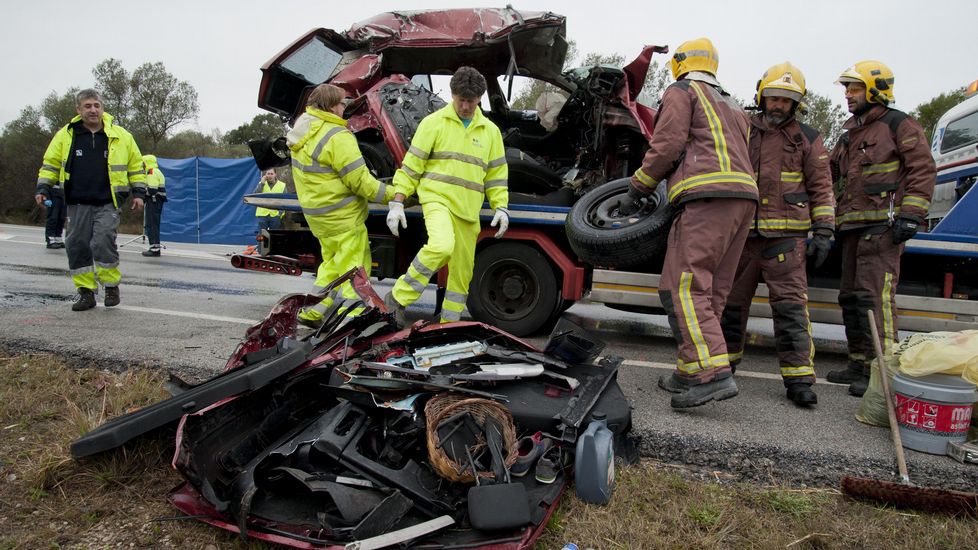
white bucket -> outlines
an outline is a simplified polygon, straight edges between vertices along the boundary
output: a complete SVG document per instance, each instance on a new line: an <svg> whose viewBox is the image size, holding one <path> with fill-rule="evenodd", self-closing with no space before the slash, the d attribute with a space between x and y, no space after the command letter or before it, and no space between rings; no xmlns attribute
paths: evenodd
<svg viewBox="0 0 978 550"><path fill-rule="evenodd" d="M978 400L978 392L975 385L958 376L935 374L919 377L913 377L897 372L893 381L896 405L896 413L903 446L910 449L933 454L946 455L949 442L964 442L971 422L973 404Z"/></svg>

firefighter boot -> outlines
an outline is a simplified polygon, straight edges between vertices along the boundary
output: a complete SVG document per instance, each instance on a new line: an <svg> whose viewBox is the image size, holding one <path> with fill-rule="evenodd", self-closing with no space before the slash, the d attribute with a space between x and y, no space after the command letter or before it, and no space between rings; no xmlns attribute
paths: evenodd
<svg viewBox="0 0 978 550"><path fill-rule="evenodd" d="M402 329L407 325L405 313L405 307L398 302L393 296L392 290L385 296L384 301L385 306L389 312L393 315L393 319L398 329Z"/></svg>
<svg viewBox="0 0 978 550"><path fill-rule="evenodd" d="M105 294L104 305L107 307L112 307L117 305L121 302L120 295L119 286L113 286L111 287L105 287Z"/></svg>
<svg viewBox="0 0 978 550"><path fill-rule="evenodd" d="M817 404L817 396L812 389L812 384L805 382L794 382L786 385L786 394L788 399L800 407L806 407Z"/></svg>
<svg viewBox="0 0 978 550"><path fill-rule="evenodd" d="M78 297L72 306L72 311L83 311L94 308L96 304L95 294L93 290L86 288L78 288Z"/></svg>
<svg viewBox="0 0 978 550"><path fill-rule="evenodd" d="M862 368L862 372L861 377L851 383L848 389L848 394L858 397L862 397L866 391L868 387L870 376L870 366L867 365Z"/></svg>
<svg viewBox="0 0 978 550"><path fill-rule="evenodd" d="M850 361L845 369L830 371L825 378L830 382L842 384L850 384L862 378L863 368L862 364Z"/></svg>
<svg viewBox="0 0 978 550"><path fill-rule="evenodd" d="M672 393L681 393L689 389L692 386L690 382L676 375L675 371L667 375L661 375L658 379L658 386L665 391Z"/></svg>
<svg viewBox="0 0 978 550"><path fill-rule="evenodd" d="M711 381L703 384L697 384L692 386L684 392L675 394L671 397L671 408L687 408L699 406L707 403L713 400L719 401L735 397L738 393L738 389L732 376L727 375L723 378L715 378Z"/></svg>

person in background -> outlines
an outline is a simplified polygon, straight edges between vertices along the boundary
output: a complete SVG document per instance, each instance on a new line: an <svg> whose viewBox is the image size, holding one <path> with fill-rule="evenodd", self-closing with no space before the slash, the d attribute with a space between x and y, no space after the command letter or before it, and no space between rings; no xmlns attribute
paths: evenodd
<svg viewBox="0 0 978 550"><path fill-rule="evenodd" d="M267 208L258 207L256 210L257 229L256 240L259 240L262 230L276 230L281 228L284 212ZM276 168L269 168L263 172L254 193L286 193L286 184L278 179ZM251 244L245 254L252 254L256 253L255 246Z"/></svg>
<svg viewBox="0 0 978 550"><path fill-rule="evenodd" d="M853 115L843 125L844 132L831 153L830 164L837 204L836 225L836 241L841 248L842 264L838 300L842 310L850 361L846 368L828 373L827 378L830 382L850 384L848 393L861 397L868 386L871 360L875 355L867 312L873 310L884 353L888 353L898 336L896 294L904 243L915 235L927 216L936 181L936 166L926 137L919 123L904 113L889 107L894 101L894 73L880 61L867 60L857 63L843 72L837 82L843 86L849 112Z"/></svg>
<svg viewBox="0 0 978 550"><path fill-rule="evenodd" d="M100 283L105 289L104 305L111 308L121 302L119 287L121 276L116 240L121 206L131 194L133 211L142 209L146 190L142 156L131 133L113 123L113 117L104 111L101 97L96 90L86 89L76 93L76 116L56 133L45 152L39 173L35 198L39 205L49 197L54 186L63 187L70 220L65 240L70 275L78 292L78 297L71 307L74 312L95 308L95 296Z"/></svg>
<svg viewBox="0 0 978 550"><path fill-rule="evenodd" d="M806 92L805 80L801 70L787 62L770 67L758 82L755 102L761 111L750 118L749 153L757 183L760 201L721 320L721 324L732 369L736 367L742 359L751 304L759 283L764 281L768 288L780 369L787 396L794 404L804 407L817 404L817 396L812 388L816 379L813 365L814 353L808 310L806 254L815 256L815 268L820 267L828 256L834 229L834 200L827 152L817 130L798 121L795 116ZM814 230L814 237L805 250L808 230Z"/></svg>
<svg viewBox="0 0 978 550"><path fill-rule="evenodd" d="M143 155L143 161L146 172L147 194L147 199L144 211L144 235L148 238L150 246L148 250L142 252L142 256L157 257L161 255L160 226L164 204L167 199L164 174L159 168L157 158L153 155Z"/></svg>
<svg viewBox="0 0 978 550"><path fill-rule="evenodd" d="M45 236L46 248L51 249L64 249L65 245L62 237L66 220L67 206L65 202L63 190L60 185L54 185L48 190L48 194L42 203L46 210Z"/></svg>
<svg viewBox="0 0 978 550"><path fill-rule="evenodd" d="M394 175L395 199L389 203L387 225L395 237L407 225L403 201L416 192L423 211L428 240L385 298L385 304L399 326L406 325L404 309L419 298L432 277L444 266L448 265L448 284L441 311L441 322L458 321L465 306L474 268L476 242L481 229L479 215L485 198L495 213L490 226L499 228L494 237L501 238L509 226L508 201L508 171L500 129L484 116L478 106L487 86L485 78L473 67L460 67L449 82L453 102L422 119L399 170Z"/></svg>
<svg viewBox="0 0 978 550"><path fill-rule="evenodd" d="M709 38L701 38L681 43L670 63L675 82L664 91L655 127L643 164L632 176L628 197L619 204L619 215L630 216L646 207L645 200L665 179L668 199L676 208L668 238L668 246L660 282L659 295L678 345L677 369L659 384L673 393L670 406L684 409L734 397L738 392L732 373L720 319L756 209L758 194L748 151L748 119L741 108L717 81L718 54Z"/></svg>
<svg viewBox="0 0 978 550"><path fill-rule="evenodd" d="M317 271L315 286L319 292L343 274L357 267L363 267L369 275L372 264L366 222L369 201L383 204L393 198L393 188L378 180L371 174L361 153L355 135L346 128L347 123L342 117L345 106L343 89L330 84L321 84L311 91L305 111L285 138L291 152L293 176L300 205L310 229L320 242L322 261ZM315 306L304 308L298 313L298 323L318 329L327 313L338 299L358 300L351 283L347 282L335 289ZM356 308L347 313L356 314Z"/></svg>

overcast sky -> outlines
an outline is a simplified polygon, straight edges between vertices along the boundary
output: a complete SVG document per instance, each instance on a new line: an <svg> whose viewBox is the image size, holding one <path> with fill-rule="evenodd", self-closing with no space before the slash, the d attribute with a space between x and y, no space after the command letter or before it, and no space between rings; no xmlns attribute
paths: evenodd
<svg viewBox="0 0 978 550"><path fill-rule="evenodd" d="M978 79L978 56L974 52L978 3L973 0L859 2L852 0L799 1L625 0L545 2L535 1L512 2L517 9L535 11L552 10L567 16L567 37L576 41L580 52L620 53L630 61L646 43L676 47L684 40L704 36L712 40L720 53L719 79L728 90L745 100L752 97L756 81L768 66L788 59L804 71L810 89L842 103L841 87L833 84L840 72L860 59L879 59L895 72L897 107L907 111L935 96ZM353 23L384 11L455 7L488 6L483 0L475 3L434 0L376 0L353 2L314 0L87 1L37 0L9 2L4 10L0 49L4 54L4 89L0 109L0 126L12 121L26 105L36 105L52 91L62 94L71 86L92 86L91 68L109 57L118 58L130 72L142 63L161 61L172 74L196 87L201 111L195 127L206 133L216 128L225 133L262 113L256 106L261 65L303 33L318 26L343 31Z"/></svg>

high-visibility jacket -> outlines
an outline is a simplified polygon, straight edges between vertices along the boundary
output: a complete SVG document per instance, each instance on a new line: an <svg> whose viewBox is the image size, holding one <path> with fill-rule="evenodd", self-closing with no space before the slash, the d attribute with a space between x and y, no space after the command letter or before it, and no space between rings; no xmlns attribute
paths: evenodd
<svg viewBox="0 0 978 550"><path fill-rule="evenodd" d="M255 192L262 193L286 193L286 183L276 179L275 184L269 185L267 181L262 178ZM256 207L256 217L279 217L282 215L282 211L266 208Z"/></svg>
<svg viewBox="0 0 978 550"><path fill-rule="evenodd" d="M749 149L760 198L752 231L767 237L805 236L812 227L835 230L834 201L828 155L818 131L792 118L775 128L766 127L761 113L751 118Z"/></svg>
<svg viewBox="0 0 978 550"><path fill-rule="evenodd" d="M712 197L743 198L757 200L757 187L753 177L747 146L748 120L742 109L720 87L704 81L687 77L669 86L664 93L656 119L652 138L642 166L634 174L632 185L648 194L665 178L668 183L668 201L677 205L692 199Z"/></svg>
<svg viewBox="0 0 978 550"><path fill-rule="evenodd" d="M834 147L830 159L837 201L836 222L840 231L885 225L896 214L911 217L922 223L927 216L936 181L936 168L927 139L919 123L900 111L876 105L860 117L852 117L842 126L846 131Z"/></svg>
<svg viewBox="0 0 978 550"><path fill-rule="evenodd" d="M437 203L445 205L455 216L468 221L478 221L483 202L487 198L491 208L506 208L508 204L508 171L501 132L477 107L467 129L450 104L424 118L421 122L399 169L395 174L393 182L396 191L410 197L416 190L420 204Z"/></svg>
<svg viewBox="0 0 978 550"><path fill-rule="evenodd" d="M108 182L112 191L113 203L118 209L118 198L128 196L131 192L134 197L143 198L146 192L146 178L141 154L131 134L123 128L112 123L113 117L107 113L103 113L103 121L104 131L109 140L107 161L109 176ZM71 178L67 168L73 137L73 124L82 120L79 114L57 132L45 151L37 182L37 193L46 195L51 188L63 189L64 183Z"/></svg>
<svg viewBox="0 0 978 550"><path fill-rule="evenodd" d="M308 107L286 137L292 154L293 175L300 205L304 215L308 218L315 217L318 229L317 236L330 236L347 231L365 222L368 213L367 202L386 203L394 197L393 188L377 180L368 169L357 144L356 138L346 127L346 121L330 112Z"/></svg>
<svg viewBox="0 0 978 550"><path fill-rule="evenodd" d="M152 196L156 196L158 200L166 201L165 177L163 173L159 168L157 159L155 155L143 155L144 167L146 174L147 195Z"/></svg>

